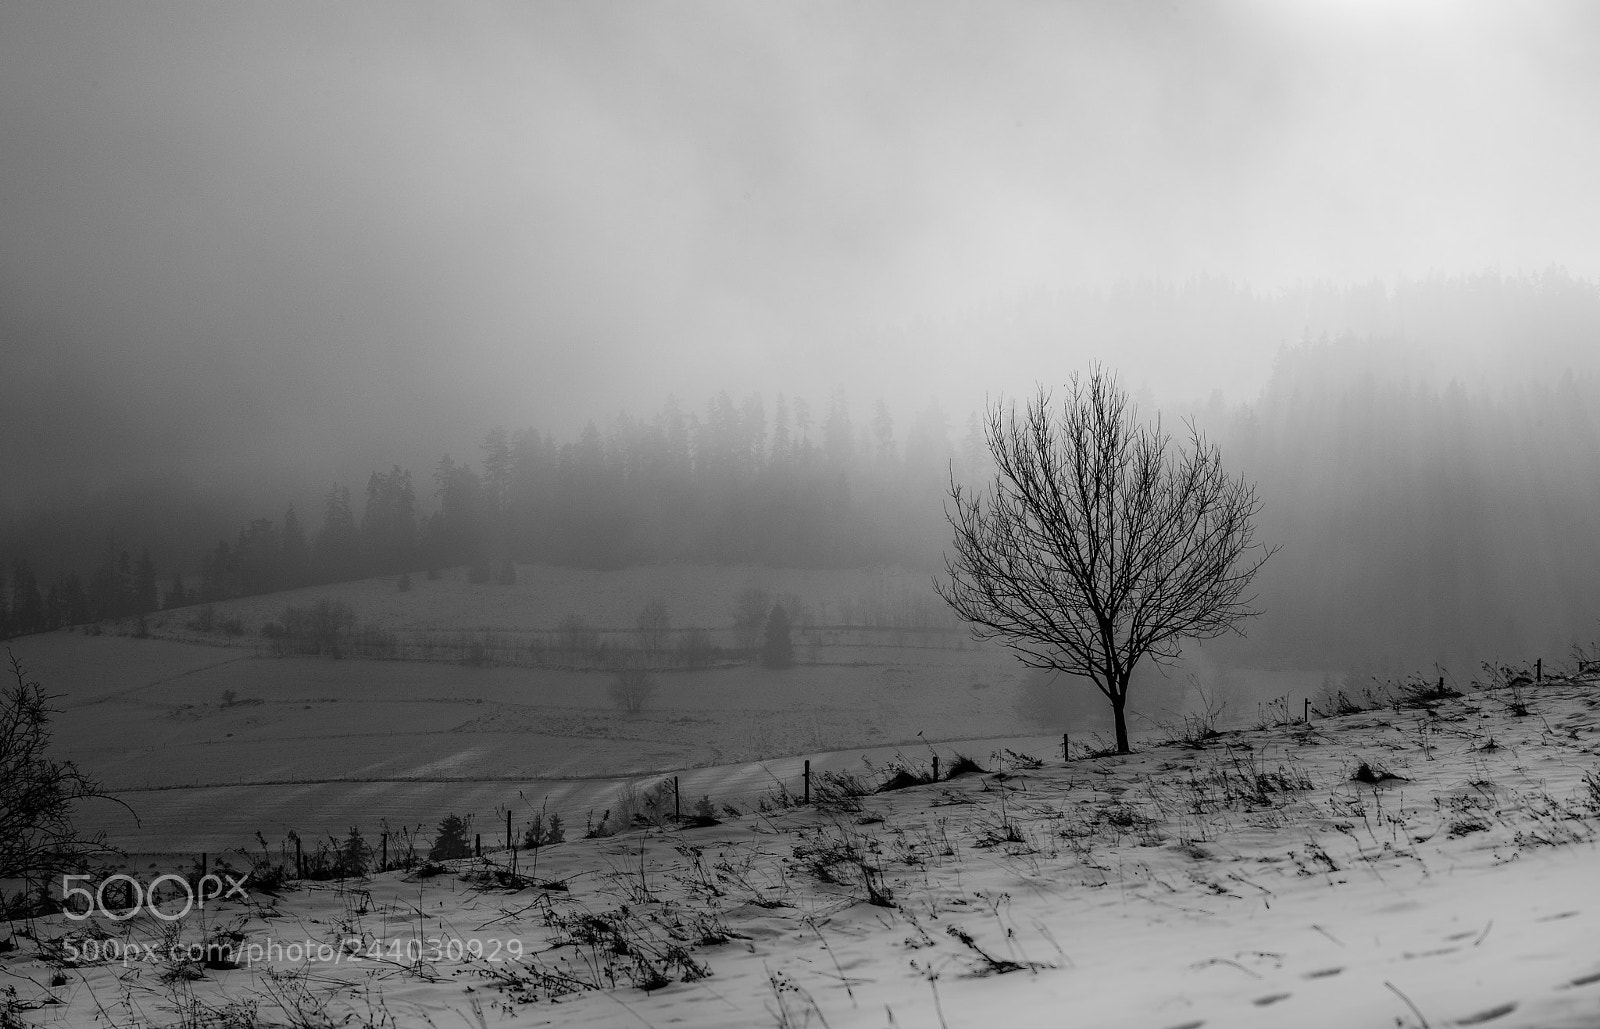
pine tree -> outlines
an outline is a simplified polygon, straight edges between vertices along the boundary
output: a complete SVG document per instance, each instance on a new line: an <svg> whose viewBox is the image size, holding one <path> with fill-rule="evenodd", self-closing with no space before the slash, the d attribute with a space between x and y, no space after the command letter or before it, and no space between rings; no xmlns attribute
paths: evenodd
<svg viewBox="0 0 1600 1029"><path fill-rule="evenodd" d="M284 513L281 537L281 581L284 587L293 588L307 584L310 564L310 547L305 530L292 505Z"/></svg>
<svg viewBox="0 0 1600 1029"><path fill-rule="evenodd" d="M351 577L355 572L359 558L360 537L351 508L348 488L336 484L326 496L323 527L316 540L315 549L318 577L326 581L338 581Z"/></svg>
<svg viewBox="0 0 1600 1029"><path fill-rule="evenodd" d="M167 610L188 606L189 598L184 588L183 580L178 573L174 571L171 584L163 601L163 608Z"/></svg>
<svg viewBox="0 0 1600 1029"><path fill-rule="evenodd" d="M158 590L156 572L149 550L145 548L141 553L133 573L132 602L134 613L143 615L158 610Z"/></svg>
<svg viewBox="0 0 1600 1029"><path fill-rule="evenodd" d="M14 635L22 635L42 631L45 625L45 606L30 564L25 560L17 560L13 567L11 622Z"/></svg>

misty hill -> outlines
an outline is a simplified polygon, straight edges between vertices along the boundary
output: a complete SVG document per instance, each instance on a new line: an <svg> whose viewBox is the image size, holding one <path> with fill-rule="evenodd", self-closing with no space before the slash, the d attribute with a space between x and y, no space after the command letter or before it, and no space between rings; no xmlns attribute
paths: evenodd
<svg viewBox="0 0 1600 1029"><path fill-rule="evenodd" d="M1225 465L1255 480L1264 501L1261 538L1284 546L1260 579L1262 619L1248 626L1251 639L1212 645L1230 662L1347 665L1394 674L1442 662L1465 671L1500 654L1557 653L1591 635L1600 605L1600 503L1600 384L1584 346L1600 337L1600 303L1593 285L1552 274L1407 283L1393 289L1313 289L1267 297L1215 280L1024 300L990 326L1008 346L1073 316L1127 349L1126 380L1141 382L1159 334L1237 332L1255 340L1284 331L1291 308L1305 324L1357 324L1364 332L1277 346L1265 386L1252 401L1231 404L1219 391L1189 404L1140 405L1181 433L1181 414L1221 447ZM949 536L942 509L949 478L981 484L989 466L975 421L930 404L908 418L884 401L865 414L838 391L818 406L792 395L714 396L697 412L671 400L652 413L619 415L567 439L531 428L489 430L471 454L446 455L420 470L390 464L355 484L324 488L314 501L222 521L238 502L207 504L179 478L159 477L117 498L127 526L93 503L12 511L4 536L3 630L11 634L176 606L367 577L460 568L488 590L524 563L597 569L721 563L804 569L898 566L936 574ZM1074 369L1038 352L1039 377Z"/></svg>

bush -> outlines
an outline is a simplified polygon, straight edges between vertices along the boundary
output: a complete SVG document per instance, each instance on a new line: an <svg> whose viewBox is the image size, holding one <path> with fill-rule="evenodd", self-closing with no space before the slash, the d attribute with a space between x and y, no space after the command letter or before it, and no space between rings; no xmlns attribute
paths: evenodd
<svg viewBox="0 0 1600 1029"><path fill-rule="evenodd" d="M38 682L28 680L20 662L7 650L14 683L0 691L0 881L15 880L32 887L54 872L80 871L89 859L110 852L101 835L81 836L71 821L72 806L77 800L105 796L100 784L81 773L73 762L49 758L51 701Z"/></svg>
<svg viewBox="0 0 1600 1029"><path fill-rule="evenodd" d="M658 692L658 688L649 672L642 669L623 669L614 673L609 692L612 702L620 709L631 715L640 713L646 704Z"/></svg>
<svg viewBox="0 0 1600 1029"><path fill-rule="evenodd" d="M263 627L263 634L274 641L274 650L281 654L309 654L341 658L357 623L354 609L339 599L322 598L310 607L287 606L280 621Z"/></svg>

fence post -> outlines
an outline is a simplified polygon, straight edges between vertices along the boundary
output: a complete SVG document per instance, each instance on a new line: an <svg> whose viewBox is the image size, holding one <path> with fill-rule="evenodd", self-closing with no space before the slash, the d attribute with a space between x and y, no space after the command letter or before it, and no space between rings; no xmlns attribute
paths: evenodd
<svg viewBox="0 0 1600 1029"><path fill-rule="evenodd" d="M296 849L296 862L297 878L301 879L305 879L302 846L301 841L297 834L295 839Z"/></svg>
<svg viewBox="0 0 1600 1029"><path fill-rule="evenodd" d="M482 858L481 832L480 833L475 834L475 858Z"/></svg>
<svg viewBox="0 0 1600 1029"><path fill-rule="evenodd" d="M381 838L381 857L380 872L387 871L387 854L388 832L383 832Z"/></svg>
<svg viewBox="0 0 1600 1029"><path fill-rule="evenodd" d="M513 846L512 833L512 814L508 807L506 814L506 845L508 849Z"/></svg>
<svg viewBox="0 0 1600 1029"><path fill-rule="evenodd" d="M1310 719L1310 703L1309 698L1304 698L1304 709L1303 722L1308 724Z"/></svg>
<svg viewBox="0 0 1600 1029"><path fill-rule="evenodd" d="M199 871L202 878L207 874L208 868L208 852L202 852L200 859Z"/></svg>
<svg viewBox="0 0 1600 1029"><path fill-rule="evenodd" d="M936 784L939 780L939 759L937 753L934 753L932 757L932 781Z"/></svg>
<svg viewBox="0 0 1600 1029"><path fill-rule="evenodd" d="M1069 734L1065 732L1062 735L1063 761L1068 762L1070 761L1069 738Z"/></svg>
<svg viewBox="0 0 1600 1029"><path fill-rule="evenodd" d="M1542 658L1536 659L1536 682L1542 682Z"/></svg>
<svg viewBox="0 0 1600 1029"><path fill-rule="evenodd" d="M809 758L804 761L804 768L803 779L804 803L809 805L811 801L811 763Z"/></svg>
<svg viewBox="0 0 1600 1029"><path fill-rule="evenodd" d="M681 823L681 802L679 782L679 778L676 774L673 779L674 791L674 820Z"/></svg>

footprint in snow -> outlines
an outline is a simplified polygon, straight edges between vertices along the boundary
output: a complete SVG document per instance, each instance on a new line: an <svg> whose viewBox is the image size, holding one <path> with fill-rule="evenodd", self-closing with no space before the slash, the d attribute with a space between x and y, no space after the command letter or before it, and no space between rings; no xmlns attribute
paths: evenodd
<svg viewBox="0 0 1600 1029"><path fill-rule="evenodd" d="M1333 967L1310 971L1303 974L1302 978L1310 980L1315 979L1325 978L1337 975L1344 971L1344 967Z"/></svg>
<svg viewBox="0 0 1600 1029"><path fill-rule="evenodd" d="M1289 998L1293 994L1285 992L1283 993L1270 994L1255 999L1251 1002L1256 1006L1265 1007Z"/></svg>
<svg viewBox="0 0 1600 1029"><path fill-rule="evenodd" d="M1517 1002L1508 1002L1462 1018L1457 1020L1456 1024L1464 1026L1483 1024L1502 1017L1514 1011L1517 1007Z"/></svg>
<svg viewBox="0 0 1600 1029"><path fill-rule="evenodd" d="M1570 910L1537 918L1535 921L1540 922L1548 922L1577 916L1581 912L1574 910Z"/></svg>

